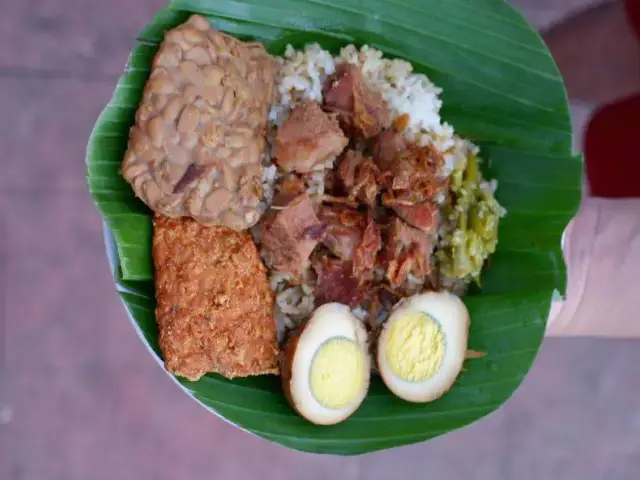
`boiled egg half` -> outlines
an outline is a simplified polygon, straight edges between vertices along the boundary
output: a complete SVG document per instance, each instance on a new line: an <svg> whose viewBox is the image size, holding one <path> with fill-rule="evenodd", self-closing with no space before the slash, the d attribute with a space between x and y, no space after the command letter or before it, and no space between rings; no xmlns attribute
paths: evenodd
<svg viewBox="0 0 640 480"><path fill-rule="evenodd" d="M384 325L377 344L377 361L380 374L385 384L396 396L411 402L429 402L440 397L451 388L462 368L467 348L469 323L469 312L459 297L447 292L429 292L412 296L400 302L393 310Z"/></svg>
<svg viewBox="0 0 640 480"><path fill-rule="evenodd" d="M281 366L281 374L285 395L294 409L307 420L320 425L331 425L343 421L356 411L366 396L370 378L370 357L368 351L367 333L361 321L352 314L348 306L337 303L328 303L316 309L300 334L292 338L285 349Z"/></svg>

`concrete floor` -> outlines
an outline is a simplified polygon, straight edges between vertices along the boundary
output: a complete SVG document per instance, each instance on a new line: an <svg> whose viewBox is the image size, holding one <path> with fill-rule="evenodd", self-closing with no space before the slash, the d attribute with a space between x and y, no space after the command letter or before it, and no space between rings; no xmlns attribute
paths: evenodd
<svg viewBox="0 0 640 480"><path fill-rule="evenodd" d="M94 121L110 95L136 32L164 2L160 0L98 2L94 0L25 0L6 4L0 22L0 145L7 173L0 178L0 301L4 301L6 350L0 356L0 478L2 480L108 480L232 478L293 479L386 479L397 473L402 478L516 480L631 480L640 472L640 385L638 381L639 343L601 340L547 340L530 375L509 403L483 421L428 443L355 458L330 458L292 452L245 434L218 420L183 394L157 366L130 327L112 285L105 259L100 219L85 189L84 148ZM516 0L533 23L542 29L572 10L593 2L585 0ZM577 129L589 106L576 105Z"/></svg>

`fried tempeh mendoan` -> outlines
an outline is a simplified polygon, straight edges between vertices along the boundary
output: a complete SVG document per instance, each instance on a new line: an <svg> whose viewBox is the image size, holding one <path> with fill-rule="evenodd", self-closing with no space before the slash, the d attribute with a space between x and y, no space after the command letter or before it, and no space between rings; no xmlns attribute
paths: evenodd
<svg viewBox="0 0 640 480"><path fill-rule="evenodd" d="M263 374L278 374L277 359L279 350L276 338L276 327L272 312L274 299L268 283L266 270L249 232L238 232L226 227L217 226L205 227L188 218L172 219L157 214L154 218L153 251L157 305L156 316L159 327L159 339L167 370L194 381L209 372L217 372L229 378Z"/></svg>

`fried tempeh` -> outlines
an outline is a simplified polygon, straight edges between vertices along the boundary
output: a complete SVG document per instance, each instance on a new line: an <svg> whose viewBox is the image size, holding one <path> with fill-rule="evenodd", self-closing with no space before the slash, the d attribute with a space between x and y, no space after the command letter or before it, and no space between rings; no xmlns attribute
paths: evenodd
<svg viewBox="0 0 640 480"><path fill-rule="evenodd" d="M243 42L214 29L207 18L194 14L187 22L167 32L152 65L152 70L137 111L122 166L122 175L132 186L137 196L156 212L171 217L192 217L202 224L227 226L239 230L247 229L258 221L261 213L259 206L262 196L262 161L266 147L265 133L268 113L272 100L276 62L260 44Z"/></svg>

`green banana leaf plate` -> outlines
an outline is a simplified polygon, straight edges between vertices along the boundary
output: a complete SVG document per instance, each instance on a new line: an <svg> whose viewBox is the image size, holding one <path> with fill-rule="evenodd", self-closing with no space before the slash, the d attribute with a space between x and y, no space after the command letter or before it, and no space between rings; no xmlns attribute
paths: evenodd
<svg viewBox="0 0 640 480"><path fill-rule="evenodd" d="M277 377L228 380L212 373L195 382L172 376L187 393L213 412L242 429L291 448L311 452L352 455L424 441L472 423L500 407L517 388L529 370L541 344L552 295L565 289L565 268L560 246L561 234L579 205L582 169L581 158L572 154L572 132L565 89L554 62L539 36L513 8L499 0L174 0L141 32L111 100L96 122L87 150L88 185L105 223L105 236L117 290L141 339L160 362L151 257L151 213L134 195L119 173L131 125L153 57L165 31L185 21L192 12L207 15L215 27L240 38L260 40L272 54L281 54L288 43L298 47L313 41L334 52L347 43L368 44L390 56L408 59L418 72L426 73L435 84L443 88L443 119L480 146L486 176L499 180L497 198L509 213L501 222L498 248L483 276L482 290L464 299L471 314L469 349L487 352L485 357L469 360L453 389L441 399L427 404L411 404L395 398L377 377L373 379L368 397L356 414L343 423L329 428L312 425L294 413L285 400Z"/></svg>

